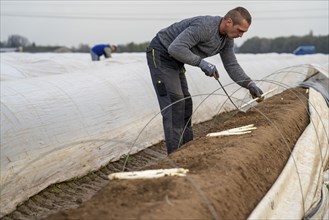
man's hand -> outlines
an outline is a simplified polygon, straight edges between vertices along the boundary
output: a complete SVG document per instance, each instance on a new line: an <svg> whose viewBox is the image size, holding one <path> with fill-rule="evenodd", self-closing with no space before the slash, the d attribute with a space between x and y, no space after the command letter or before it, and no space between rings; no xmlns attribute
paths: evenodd
<svg viewBox="0 0 329 220"><path fill-rule="evenodd" d="M216 66L212 64L207 62L208 61L201 60L200 64L199 65L199 66L205 74L206 75L210 77L212 77L212 75L215 79L219 79L219 76Z"/></svg>
<svg viewBox="0 0 329 220"><path fill-rule="evenodd" d="M259 87L258 88L254 82L250 82L247 87L249 90L249 91L253 98L254 99L258 97L260 98L256 101L259 102L260 102L264 100L264 99L265 98L260 96L264 93L262 91Z"/></svg>

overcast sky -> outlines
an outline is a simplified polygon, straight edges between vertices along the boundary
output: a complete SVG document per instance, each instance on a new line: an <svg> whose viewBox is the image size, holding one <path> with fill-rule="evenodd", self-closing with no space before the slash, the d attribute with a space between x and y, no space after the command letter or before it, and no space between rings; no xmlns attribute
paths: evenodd
<svg viewBox="0 0 329 220"><path fill-rule="evenodd" d="M26 0L17 1L13 0L1 0L1 41L7 41L9 35L18 34L39 45L61 45L71 47L76 47L80 44L87 44L91 46L100 43L125 44L131 42L140 43L149 41L155 36L156 32L170 24L188 17L203 15L217 15L224 16L227 11L237 6L247 7L254 19L248 32L240 39L235 41L239 46L247 39L255 36L269 38L284 36L302 36L308 34L312 31L314 35L328 35L328 10L329 1L307 1L303 0L273 1L264 0L244 1L224 1L218 0L206 1L152 0L111 1L77 0L36 0L32 1Z"/></svg>

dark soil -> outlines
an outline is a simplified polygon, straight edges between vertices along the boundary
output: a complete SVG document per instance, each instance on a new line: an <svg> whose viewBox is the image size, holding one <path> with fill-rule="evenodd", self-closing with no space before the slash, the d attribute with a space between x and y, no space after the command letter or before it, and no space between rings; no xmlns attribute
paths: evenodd
<svg viewBox="0 0 329 220"><path fill-rule="evenodd" d="M112 163L98 171L83 178L51 186L22 205L14 212L3 219L47 219L51 220L66 219L218 219L246 219L251 212L273 184L283 169L297 140L309 122L307 102L307 95L304 89L299 88L286 91L265 100L246 113L238 112L223 113L210 121L193 126L196 138L168 157L162 159L165 155L165 148L163 142L129 158L126 170L141 170L180 167L190 169L186 177L169 177L147 180L108 180L107 175L114 172L123 171L124 160ZM218 137L206 137L207 133L220 131L247 125L252 123L258 128L250 134Z"/></svg>

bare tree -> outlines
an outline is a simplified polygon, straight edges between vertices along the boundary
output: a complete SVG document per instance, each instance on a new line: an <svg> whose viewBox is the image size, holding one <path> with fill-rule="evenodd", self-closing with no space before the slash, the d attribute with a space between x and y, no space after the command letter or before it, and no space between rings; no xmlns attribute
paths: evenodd
<svg viewBox="0 0 329 220"><path fill-rule="evenodd" d="M24 37L19 35L11 35L8 37L7 46L8 47L25 47L30 45L30 43L27 38Z"/></svg>

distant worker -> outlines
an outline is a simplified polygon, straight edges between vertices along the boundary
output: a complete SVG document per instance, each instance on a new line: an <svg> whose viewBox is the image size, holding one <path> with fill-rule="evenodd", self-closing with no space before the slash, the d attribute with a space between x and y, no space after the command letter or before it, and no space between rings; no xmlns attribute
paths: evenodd
<svg viewBox="0 0 329 220"><path fill-rule="evenodd" d="M96 45L90 49L90 53L91 55L92 61L99 61L101 56L105 55L105 58L111 58L112 56L111 54L117 51L117 46L108 44L100 44Z"/></svg>
<svg viewBox="0 0 329 220"><path fill-rule="evenodd" d="M193 139L193 133L191 124L193 107L185 74L184 64L187 64L198 67L209 77L213 77L218 80L219 76L216 66L203 59L218 54L219 54L226 70L230 77L239 85L249 90L253 98L259 97L259 101L263 100L262 91L247 75L238 63L234 51L234 38L242 37L245 32L247 32L251 23L251 16L245 8L241 7L237 7L227 12L224 17L218 16L199 16L186 19L175 23L159 31L150 43L146 53L149 68L153 84L160 107L163 119L163 125L168 155L176 150L182 145Z"/></svg>

